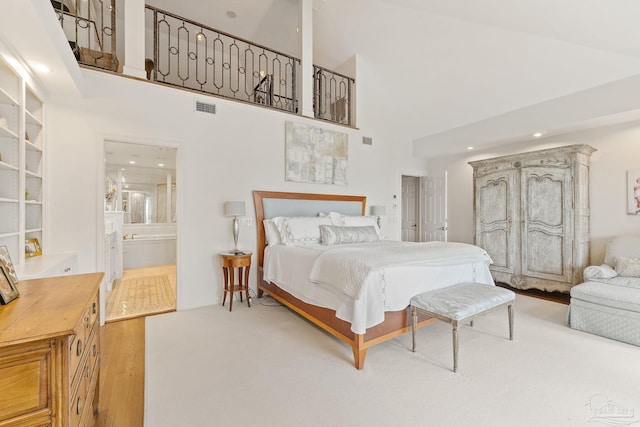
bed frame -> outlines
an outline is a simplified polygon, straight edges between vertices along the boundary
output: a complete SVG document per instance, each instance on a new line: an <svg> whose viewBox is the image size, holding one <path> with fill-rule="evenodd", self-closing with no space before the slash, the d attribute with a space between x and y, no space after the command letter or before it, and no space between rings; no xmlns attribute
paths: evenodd
<svg viewBox="0 0 640 427"><path fill-rule="evenodd" d="M258 298L265 292L281 303L349 345L352 349L356 369L363 369L367 349L373 346L408 332L411 328L411 316L409 306L404 311L386 312L384 322L366 330L365 334L352 333L350 323L337 318L334 310L312 305L304 302L278 287L276 283L270 283L263 280L263 264L266 242L263 220L278 216L311 216L330 211L353 215L365 215L366 196L353 196L263 191L253 191L256 215L258 270ZM418 320L418 327L434 322L435 318L421 315Z"/></svg>

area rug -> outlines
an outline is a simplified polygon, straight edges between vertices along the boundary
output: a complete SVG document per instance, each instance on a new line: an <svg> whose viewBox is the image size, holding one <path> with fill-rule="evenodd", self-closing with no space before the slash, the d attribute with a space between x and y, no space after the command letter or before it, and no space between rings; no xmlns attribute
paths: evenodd
<svg viewBox="0 0 640 427"><path fill-rule="evenodd" d="M370 348L362 371L354 369L351 349L286 308L262 305L264 297L248 306L240 305L231 312L218 305L174 312L146 318L145 389L145 425L154 427L199 426L440 426L476 427L640 425L640 348L571 329L566 324L568 305L516 295L514 341L508 341L507 309L492 312L475 320L473 327L464 326L460 331L459 370L452 373L451 325L438 321L419 330L416 353L411 353L411 333Z"/></svg>
<svg viewBox="0 0 640 427"><path fill-rule="evenodd" d="M157 275L153 276L147 276L124 278L117 284L110 299L110 303L107 309L107 322L123 320L144 315L150 315L168 312L176 310L176 301L175 294L166 275Z"/></svg>

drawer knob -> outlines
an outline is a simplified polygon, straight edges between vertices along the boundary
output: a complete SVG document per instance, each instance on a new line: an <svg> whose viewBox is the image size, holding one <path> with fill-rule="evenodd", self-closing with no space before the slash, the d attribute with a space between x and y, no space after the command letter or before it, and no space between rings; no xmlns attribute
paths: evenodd
<svg viewBox="0 0 640 427"><path fill-rule="evenodd" d="M94 302L92 306L92 310L93 314L96 314L97 312L97 304Z"/></svg>
<svg viewBox="0 0 640 427"><path fill-rule="evenodd" d="M76 410L77 414L81 414L82 413L83 403L82 398L80 397L77 398Z"/></svg>
<svg viewBox="0 0 640 427"><path fill-rule="evenodd" d="M97 346L95 343L93 346L93 356L96 356L97 354Z"/></svg>
<svg viewBox="0 0 640 427"><path fill-rule="evenodd" d="M77 352L77 356L80 356L82 353L83 345L82 340L79 339L77 343L77 347L76 352Z"/></svg>

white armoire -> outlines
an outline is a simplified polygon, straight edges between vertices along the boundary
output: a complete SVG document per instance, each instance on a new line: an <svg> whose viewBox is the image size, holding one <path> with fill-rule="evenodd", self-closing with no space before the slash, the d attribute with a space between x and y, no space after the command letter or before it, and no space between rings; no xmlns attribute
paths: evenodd
<svg viewBox="0 0 640 427"><path fill-rule="evenodd" d="M474 204L475 244L485 249L494 261L490 267L495 281L506 283L516 288L566 292L574 285L582 282L582 272L589 262L589 168L590 156L596 149L586 145L572 145L470 162L474 172Z"/></svg>

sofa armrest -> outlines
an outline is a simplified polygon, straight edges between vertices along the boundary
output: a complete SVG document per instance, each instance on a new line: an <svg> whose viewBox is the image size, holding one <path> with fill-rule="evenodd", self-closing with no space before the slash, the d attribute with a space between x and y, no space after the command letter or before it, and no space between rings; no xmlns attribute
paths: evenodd
<svg viewBox="0 0 640 427"><path fill-rule="evenodd" d="M617 272L608 264L603 264L599 266L590 266L586 267L583 274L584 276L584 280L587 281L595 279L609 279L617 276Z"/></svg>

